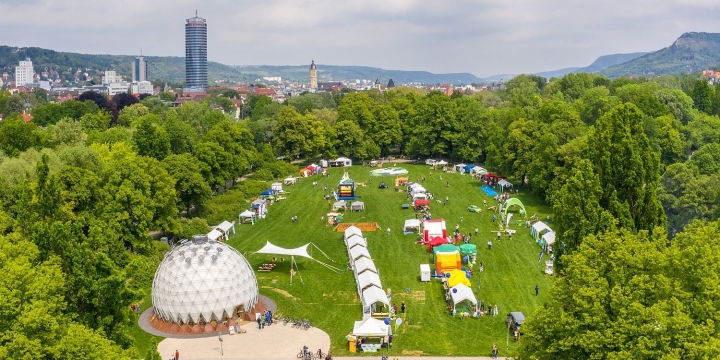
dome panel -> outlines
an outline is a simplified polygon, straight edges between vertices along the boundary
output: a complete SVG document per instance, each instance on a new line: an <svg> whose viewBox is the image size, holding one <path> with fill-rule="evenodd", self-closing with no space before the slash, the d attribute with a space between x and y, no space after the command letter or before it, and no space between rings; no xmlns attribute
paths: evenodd
<svg viewBox="0 0 720 360"><path fill-rule="evenodd" d="M233 314L236 306L243 305L246 310L254 307L258 299L258 287L255 275L247 260L235 249L223 243L213 243L211 247L207 242L195 240L180 244L171 250L164 258L157 270L152 285L152 302L158 316L166 321L177 322L178 318L186 322L190 319L197 321L202 317L208 321L213 317L220 319L224 313Z"/></svg>

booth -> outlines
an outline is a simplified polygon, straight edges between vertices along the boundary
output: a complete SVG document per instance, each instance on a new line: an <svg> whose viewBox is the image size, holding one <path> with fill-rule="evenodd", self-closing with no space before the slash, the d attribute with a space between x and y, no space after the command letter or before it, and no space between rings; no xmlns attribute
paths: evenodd
<svg viewBox="0 0 720 360"><path fill-rule="evenodd" d="M360 201L355 201L351 203L350 207L351 211L355 212L356 211L365 211L364 202Z"/></svg>
<svg viewBox="0 0 720 360"><path fill-rule="evenodd" d="M385 324L384 320L377 319L370 317L366 317L364 320L355 322L352 335L347 338L350 340L360 339L360 348L355 350L361 350L364 352L376 352L381 348L386 337L392 334L390 325ZM351 353L355 346L355 341L350 341L350 351Z"/></svg>
<svg viewBox="0 0 720 360"><path fill-rule="evenodd" d="M504 179L502 179L497 182L497 183L500 192L502 192L506 190L506 188L514 187L513 186L513 184L508 181Z"/></svg>
<svg viewBox="0 0 720 360"><path fill-rule="evenodd" d="M412 195L413 199L413 201L421 199L427 200L427 194L423 193L416 193Z"/></svg>
<svg viewBox="0 0 720 360"><path fill-rule="evenodd" d="M499 175L488 172L487 174L483 175L483 179L487 184L491 185L495 185L498 181L502 179L506 179L507 177L503 175Z"/></svg>
<svg viewBox="0 0 720 360"><path fill-rule="evenodd" d="M465 168L467 165L463 163L459 163L461 164L457 164L453 167L457 172L464 173L468 171L465 171Z"/></svg>
<svg viewBox="0 0 720 360"><path fill-rule="evenodd" d="M461 312L462 311L470 313L474 310L473 308L477 306L477 301L475 296L471 289L468 285L460 283L455 286L450 288L450 293L453 304L453 309L457 312L459 307Z"/></svg>
<svg viewBox="0 0 720 360"><path fill-rule="evenodd" d="M440 275L446 272L454 270L461 269L461 258L460 253L456 251L452 253L437 253L435 257L436 273Z"/></svg>
<svg viewBox="0 0 720 360"><path fill-rule="evenodd" d="M330 160L328 163L330 167L347 167L352 166L352 160L348 158L344 157L340 157L334 160Z"/></svg>
<svg viewBox="0 0 720 360"><path fill-rule="evenodd" d="M355 246L348 250L349 257L351 261L353 261L357 260L362 257L367 257L365 258L371 259L370 255L366 247L360 246Z"/></svg>
<svg viewBox="0 0 720 360"><path fill-rule="evenodd" d="M356 192L356 185L354 181L348 177L349 175L346 171L338 184L337 197L338 200L354 200L356 197L355 190Z"/></svg>
<svg viewBox="0 0 720 360"><path fill-rule="evenodd" d="M267 208L266 201L263 199L257 199L251 203L251 207L252 209L255 213L257 218L262 219L266 217L267 213Z"/></svg>
<svg viewBox="0 0 720 360"><path fill-rule="evenodd" d="M367 247L367 243L365 239L359 236L355 235L352 236L346 240L345 239L347 249L349 250L355 247L356 246Z"/></svg>
<svg viewBox="0 0 720 360"><path fill-rule="evenodd" d="M430 265L428 264L421 264L420 267L420 281L423 282L429 282L431 279L431 274Z"/></svg>
<svg viewBox="0 0 720 360"><path fill-rule="evenodd" d="M239 214L239 219L241 224L245 223L249 223L254 225L256 216L255 212L248 210L246 210Z"/></svg>
<svg viewBox="0 0 720 360"><path fill-rule="evenodd" d="M361 237L362 239L362 231L357 227L355 226L351 226L344 230L344 239L347 241L350 237L355 235Z"/></svg>
<svg viewBox="0 0 720 360"><path fill-rule="evenodd" d="M336 225L341 222L343 219L343 215L333 211L327 214L327 224L328 226L332 226Z"/></svg>
<svg viewBox="0 0 720 360"><path fill-rule="evenodd" d="M347 203L344 201L336 201L333 205L332 207L333 211L338 211L343 210L343 211L347 210Z"/></svg>
<svg viewBox="0 0 720 360"><path fill-rule="evenodd" d="M283 184L279 182L276 182L271 184L271 189L277 192L279 192L283 191Z"/></svg>
<svg viewBox="0 0 720 360"><path fill-rule="evenodd" d="M263 197L265 197L274 196L277 192L277 191L272 189L268 189L259 194Z"/></svg>
<svg viewBox="0 0 720 360"><path fill-rule="evenodd" d="M470 169L470 174L477 176L482 176L488 174L488 171L484 168L479 166L475 166Z"/></svg>
<svg viewBox="0 0 720 360"><path fill-rule="evenodd" d="M548 248L554 244L556 237L556 233L551 231L552 232L548 232L543 235L542 236L540 241L542 246L543 250L548 251L549 251Z"/></svg>
<svg viewBox="0 0 720 360"><path fill-rule="evenodd" d="M403 233L406 235L412 234L416 232L419 232L420 226L420 220L418 219L408 219L407 221L406 219L403 228Z"/></svg>
<svg viewBox="0 0 720 360"><path fill-rule="evenodd" d="M208 240L211 241L222 241L223 237L223 233L220 230L214 229L212 231L207 234Z"/></svg>
<svg viewBox="0 0 720 360"><path fill-rule="evenodd" d="M462 257L464 261L468 263L473 264L476 262L477 256L477 246L474 244L463 244L459 246L459 250ZM467 261L464 260L467 258Z"/></svg>
<svg viewBox="0 0 720 360"><path fill-rule="evenodd" d="M423 208L429 208L429 201L425 199L416 199L413 204L415 209L415 210L419 210Z"/></svg>
<svg viewBox="0 0 720 360"><path fill-rule="evenodd" d="M295 183L297 179L294 177L288 177L283 180L283 183L287 186L291 186L295 185Z"/></svg>
<svg viewBox="0 0 720 360"><path fill-rule="evenodd" d="M371 271L377 273L377 269L374 264L374 262L370 259L366 257L362 257L352 262L353 264L354 270L356 275L359 275L367 271Z"/></svg>
<svg viewBox="0 0 720 360"><path fill-rule="evenodd" d="M223 221L221 224L217 225L214 229L222 232L225 239L225 240L229 240L229 231L232 230L232 233L235 234L235 226L234 228L235 223L233 221L232 223L228 221Z"/></svg>
<svg viewBox="0 0 720 360"><path fill-rule="evenodd" d="M538 222L533 223L530 228L530 233L532 237L536 240L539 240L545 233L552 232L552 230L548 225L541 221L536 221Z"/></svg>
<svg viewBox="0 0 720 360"><path fill-rule="evenodd" d="M447 272L446 274L448 285L451 288L457 286L458 284L462 284L468 286L472 286L465 271L457 269L449 271L449 277L447 277Z"/></svg>

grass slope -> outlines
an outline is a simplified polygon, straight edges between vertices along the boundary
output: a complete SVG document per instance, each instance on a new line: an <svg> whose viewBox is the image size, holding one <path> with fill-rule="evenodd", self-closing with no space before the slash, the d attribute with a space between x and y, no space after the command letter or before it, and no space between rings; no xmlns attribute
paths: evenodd
<svg viewBox="0 0 720 360"><path fill-rule="evenodd" d="M542 273L543 267L538 261L539 248L530 237L528 229L520 228L511 241L506 238L493 244L493 250L487 250L487 240L494 237L497 224L492 222L490 212L470 213L465 210L471 204L482 206L482 199L493 200L479 190L479 182L470 177L434 171L431 177L427 166L407 165L411 180L424 176L428 179L424 186L438 198L450 197L447 207L432 201L431 210L434 218L445 218L450 232L457 222L465 235L479 226L480 234L471 241L479 246L479 261L484 263L485 272L475 274L471 280L473 290L479 300L483 299L488 304L498 304L500 316L463 320L451 317L445 309L443 287L438 279L428 284L419 282L419 264L432 262L425 246L414 244L417 235L403 235L401 230L405 219L414 218L413 210L402 210L400 205L407 202L404 192L398 193L390 189L377 189L379 178L374 178L369 187L359 187L357 193L365 203L366 211L346 215L344 222L378 222L383 231L363 233L369 242L368 248L378 268L384 288L393 290L392 303L406 302L408 309L404 323L397 331L393 350L383 350L391 355L487 355L493 342L502 348L506 337L505 314L511 311L521 311L530 316L546 299L551 280ZM330 333L334 355L348 355L345 336L352 330L353 322L362 318L360 302L351 270L337 274L308 259L298 259L299 273L305 284L296 275L291 286L289 261L285 259L272 273L258 273L259 291L277 301L279 314L311 319L316 326ZM271 259L269 255L250 255L269 241L282 247L297 247L312 241L332 258L335 266L345 269L348 259L341 233L335 232L320 219L330 209L323 197L322 185L336 187L343 170L334 168L330 170L330 178L315 177L304 179L293 187L287 187L287 199L270 206L268 217L253 225L240 225L229 243L245 254L254 268ZM519 198L524 202L529 214L537 214L543 218L550 212L537 197L520 193ZM349 169L351 177L358 182L368 182L370 168L356 166ZM311 254L320 261L328 261L316 249ZM533 289L537 283L541 287L540 296L536 297ZM300 218L296 224L290 220L295 214ZM311 181L319 181L320 186L312 188ZM239 203L238 213L248 205ZM385 231L389 226L392 230L389 237ZM384 178L390 183L395 178ZM515 347L511 342L511 354Z"/></svg>

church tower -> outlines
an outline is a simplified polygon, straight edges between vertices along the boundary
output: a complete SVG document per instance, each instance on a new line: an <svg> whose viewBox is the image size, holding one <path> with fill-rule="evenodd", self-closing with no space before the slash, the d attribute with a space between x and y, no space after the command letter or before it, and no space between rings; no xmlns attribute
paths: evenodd
<svg viewBox="0 0 720 360"><path fill-rule="evenodd" d="M309 74L310 80L310 88L313 89L317 89L318 87L316 66L313 60L310 66Z"/></svg>

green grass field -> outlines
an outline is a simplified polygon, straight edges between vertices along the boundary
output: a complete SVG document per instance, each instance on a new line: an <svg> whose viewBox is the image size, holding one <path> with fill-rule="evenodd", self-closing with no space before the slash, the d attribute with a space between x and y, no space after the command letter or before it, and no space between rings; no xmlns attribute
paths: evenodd
<svg viewBox="0 0 720 360"><path fill-rule="evenodd" d="M471 281L477 300L498 305L500 316L465 320L451 317L446 309L443 289L439 280L423 283L419 281L419 265L433 262L426 246L415 244L418 235L403 235L402 228L405 219L415 218L413 210L400 208L406 202L405 193L393 191L394 177L373 178L368 187L358 187L357 193L365 204L366 212L347 213L343 222L377 222L383 230L363 233L368 240L368 248L379 271L383 287L393 290L392 303L406 302L408 310L403 323L397 330L393 349L383 351L390 355L476 356L489 354L493 342L504 348L506 333L505 314L511 311L522 311L529 317L546 298L551 279L543 274L544 263L537 262L540 248L535 244L526 228L512 225L519 232L510 240L494 241L492 250L487 250L486 242L495 236L498 224L491 221L491 212L471 213L466 210L469 205L481 205L484 198L492 206L495 201L480 190L480 183L467 175L443 173L422 165L404 165L410 172L410 181L425 176L427 181L423 185L439 199L450 198L447 207L432 201L430 211L434 219L445 218L449 234L458 223L463 234L473 231L472 243L478 244L478 261L484 263L484 273L476 272ZM316 176L303 179L292 187L285 187L287 199L269 206L269 216L253 225L239 225L229 242L246 256L254 268L271 259L271 255L251 255L268 241L279 246L290 248L312 242L330 256L331 264L346 270L348 259L341 233L334 231L320 218L330 210L321 186L337 187L343 169L332 168L329 177ZM290 286L290 264L287 258L272 273L257 273L261 293L275 300L278 305L278 314L309 319L331 336L333 355L349 354L345 336L352 331L354 321L361 320L362 311L352 270L337 274L308 259L298 259L299 273L304 283L296 276ZM521 192L518 197L524 202L529 215L537 214L542 220L550 211L538 197ZM368 183L370 167L353 166L348 171L356 182ZM321 261L328 262L320 252L313 251L312 255ZM379 181L390 183L390 189L378 189ZM540 296L536 297L534 291L535 284L540 285ZM249 204L238 204L238 214ZM290 220L295 214L300 218L296 224ZM475 226L480 229L479 236L474 235ZM513 353L514 345L511 340L509 353ZM312 187L313 181L319 181L319 187ZM389 226L392 230L389 237L385 231Z"/></svg>

